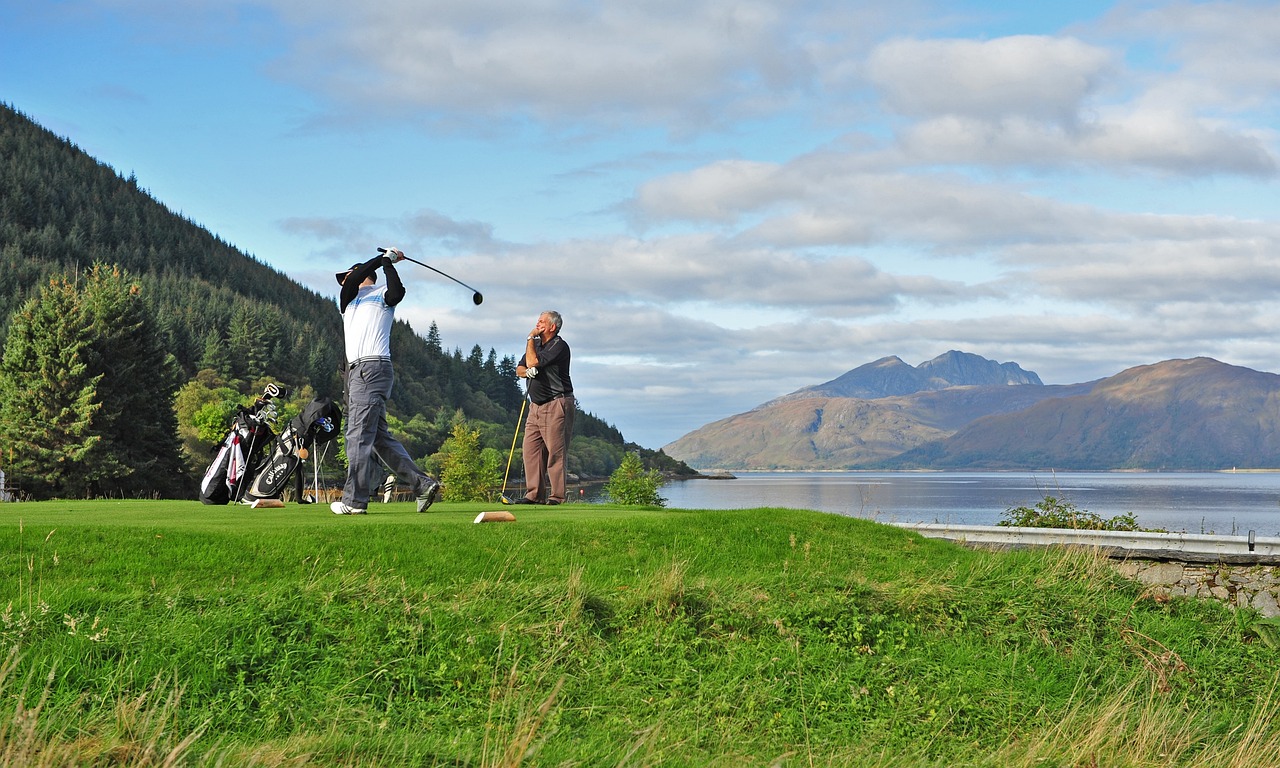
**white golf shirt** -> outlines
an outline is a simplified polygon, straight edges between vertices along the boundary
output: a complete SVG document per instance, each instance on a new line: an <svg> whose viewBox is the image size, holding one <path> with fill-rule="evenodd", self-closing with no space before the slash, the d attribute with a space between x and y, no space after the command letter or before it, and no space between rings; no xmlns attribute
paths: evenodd
<svg viewBox="0 0 1280 768"><path fill-rule="evenodd" d="M391 360L390 336L394 318L394 308L386 304L384 295L386 291L386 285L361 286L356 297L346 308L343 314L346 359L351 364L368 359L378 359Z"/></svg>

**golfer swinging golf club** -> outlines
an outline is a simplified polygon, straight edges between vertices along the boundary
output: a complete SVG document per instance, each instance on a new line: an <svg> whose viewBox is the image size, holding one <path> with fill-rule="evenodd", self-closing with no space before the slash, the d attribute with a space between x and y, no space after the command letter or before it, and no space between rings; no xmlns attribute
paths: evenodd
<svg viewBox="0 0 1280 768"><path fill-rule="evenodd" d="M346 440L348 471L341 501L331 503L331 510L338 515L365 515L372 490L371 474L378 466L378 457L399 477L411 479L418 512L425 512L435 500L440 488L439 483L421 470L413 461L404 448L390 433L386 418L386 404L394 383L390 346L395 307L405 297L405 289L393 264L406 257L398 248L378 249L384 253L335 275L341 287L339 305L344 324L345 358L344 368L347 413ZM378 286L376 273L380 266L384 272L386 285Z"/></svg>
<svg viewBox="0 0 1280 768"><path fill-rule="evenodd" d="M526 379L530 404L523 445L523 457L527 490L525 496L514 499L513 504L562 504L566 497L566 460L573 427L576 406L570 374L570 348L561 336L562 318L557 311L545 311L539 317L537 323L527 338L525 353L517 365L517 376Z"/></svg>

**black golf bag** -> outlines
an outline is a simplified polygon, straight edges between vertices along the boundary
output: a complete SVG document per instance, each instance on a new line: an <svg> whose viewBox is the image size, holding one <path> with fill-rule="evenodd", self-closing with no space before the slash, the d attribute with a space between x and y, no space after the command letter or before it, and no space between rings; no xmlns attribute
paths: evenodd
<svg viewBox="0 0 1280 768"><path fill-rule="evenodd" d="M265 454L275 437L270 425L276 420L277 412L273 399L286 393L284 388L270 383L252 406L239 408L232 419L229 431L205 474L200 487L200 500L206 504L226 504L231 501L239 502L245 497L255 476L266 462Z"/></svg>
<svg viewBox="0 0 1280 768"><path fill-rule="evenodd" d="M298 470L300 464L317 446L334 440L340 432L342 413L340 407L328 398L318 398L312 402L282 430L262 468L257 472L246 494L246 500L282 498L289 477L296 478L296 498L302 502L302 475Z"/></svg>

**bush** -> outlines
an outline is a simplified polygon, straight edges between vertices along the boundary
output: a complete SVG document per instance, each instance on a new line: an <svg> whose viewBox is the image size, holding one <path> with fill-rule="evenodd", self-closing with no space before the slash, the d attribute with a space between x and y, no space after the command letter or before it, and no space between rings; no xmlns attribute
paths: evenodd
<svg viewBox="0 0 1280 768"><path fill-rule="evenodd" d="M665 506L666 500L659 495L658 488L665 483L661 473L654 469L645 470L637 453L626 453L623 458L621 464L611 475L603 488L609 499L618 504L631 505Z"/></svg>
<svg viewBox="0 0 1280 768"><path fill-rule="evenodd" d="M1018 507L1007 509L998 525L1005 526L1043 528L1059 528L1089 530L1140 531L1133 513L1123 514L1109 519L1105 519L1094 513L1078 509L1074 503L1047 496L1033 507Z"/></svg>
<svg viewBox="0 0 1280 768"><path fill-rule="evenodd" d="M444 487L442 501L494 501L496 494L495 488L501 481L500 453L491 448L481 448L479 430L471 428L465 421L459 420L454 423L451 436L446 440L442 450L440 479Z"/></svg>

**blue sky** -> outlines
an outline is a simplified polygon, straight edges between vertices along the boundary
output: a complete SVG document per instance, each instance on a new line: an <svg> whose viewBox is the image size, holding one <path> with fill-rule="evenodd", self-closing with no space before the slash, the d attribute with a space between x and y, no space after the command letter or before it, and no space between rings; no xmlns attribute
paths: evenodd
<svg viewBox="0 0 1280 768"><path fill-rule="evenodd" d="M398 315L423 334L434 320L446 346L516 355L541 309L562 311L579 402L643 445L658 448L699 427L890 354L914 365L954 348L1023 366L1051 384L1088 381L1161 360L1204 355L1259 370L1280 369L1280 225L1276 178L1280 164L1280 2L852 2L845 0L598 2L579 0L399 0L358 4L342 0L48 0L0 5L0 99L140 184L160 202L326 296L335 293L332 272L392 244L482 290L485 303L427 270L406 265L409 296Z"/></svg>

